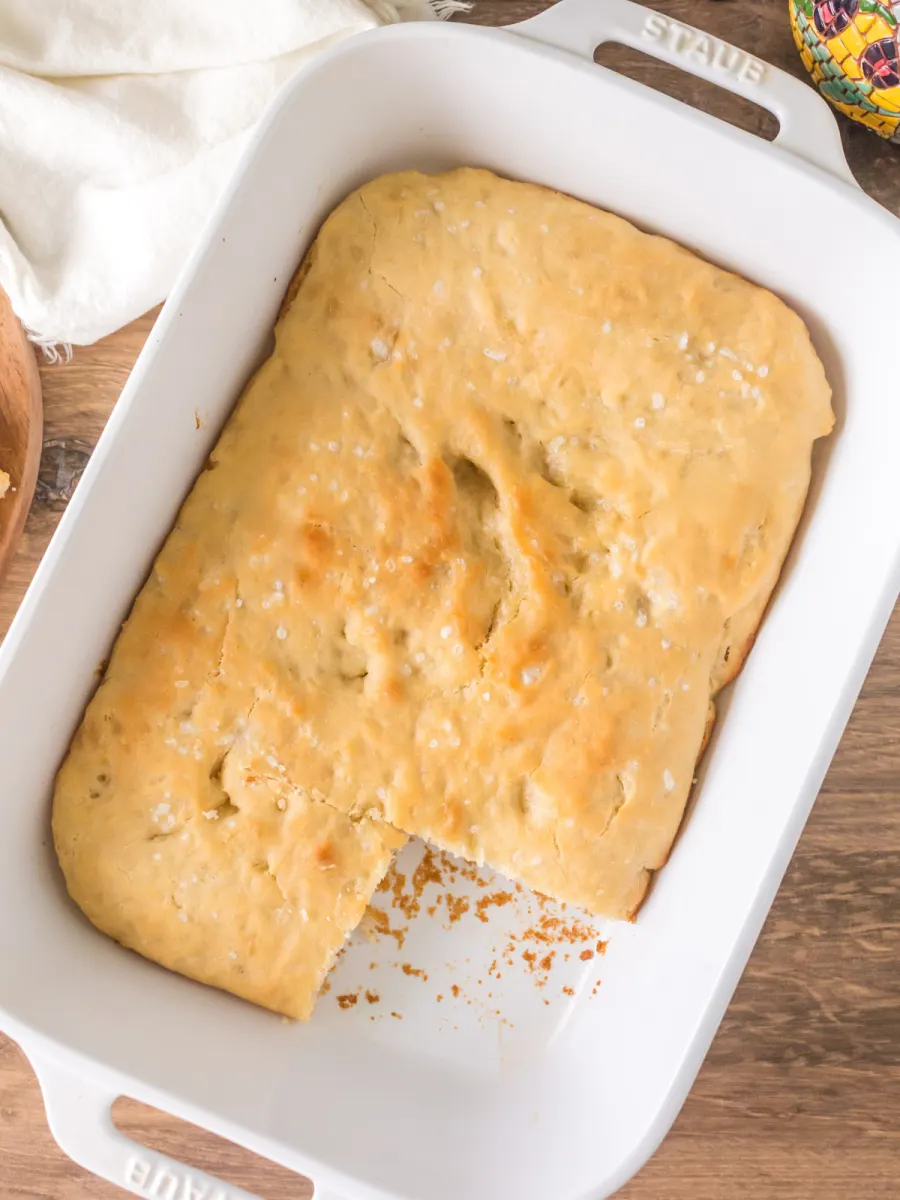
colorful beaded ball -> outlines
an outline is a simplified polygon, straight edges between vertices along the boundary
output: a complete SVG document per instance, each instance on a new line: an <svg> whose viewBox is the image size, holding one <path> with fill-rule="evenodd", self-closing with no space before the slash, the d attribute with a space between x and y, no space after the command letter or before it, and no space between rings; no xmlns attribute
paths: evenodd
<svg viewBox="0 0 900 1200"><path fill-rule="evenodd" d="M804 63L821 92L837 109L886 138L900 141L900 49L898 43L900 0L788 0L794 38Z"/></svg>

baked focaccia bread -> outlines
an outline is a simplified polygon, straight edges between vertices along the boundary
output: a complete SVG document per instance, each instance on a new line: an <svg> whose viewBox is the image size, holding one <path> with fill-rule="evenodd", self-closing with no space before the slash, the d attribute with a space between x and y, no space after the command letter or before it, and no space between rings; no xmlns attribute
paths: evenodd
<svg viewBox="0 0 900 1200"><path fill-rule="evenodd" d="M325 963L360 914L401 835L416 835L558 898L613 917L633 915L677 832L718 691L741 667L788 549L807 493L812 443L832 428L829 385L801 320L773 295L583 202L477 170L384 176L351 195L325 223L286 298L273 354L250 384L188 499L123 632L56 785L55 840L71 894L100 928L164 964L298 1016L308 1011Z"/></svg>

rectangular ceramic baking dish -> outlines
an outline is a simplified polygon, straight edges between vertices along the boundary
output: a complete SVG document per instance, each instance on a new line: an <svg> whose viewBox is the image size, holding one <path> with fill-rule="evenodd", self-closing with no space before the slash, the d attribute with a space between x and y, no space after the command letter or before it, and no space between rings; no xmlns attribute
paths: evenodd
<svg viewBox="0 0 900 1200"><path fill-rule="evenodd" d="M543 15L509 30L426 24L391 27L340 44L298 75L276 103L158 321L0 653L0 757L4 824L0 856L0 1027L22 1045L40 1077L52 1129L64 1150L85 1167L139 1195L172 1200L232 1200L245 1194L126 1141L110 1123L110 1102L123 1093L191 1120L314 1179L319 1200L597 1200L621 1186L659 1144L683 1102L764 920L898 593L900 558L900 405L878 348L896 346L896 309L883 283L900 275L897 223L853 187L830 111L811 89L756 59L623 0L566 0ZM124 614L246 377L265 351L286 284L323 217L350 189L385 170L475 164L561 189L665 234L780 294L805 317L834 388L839 426L817 454L810 503L780 587L748 665L730 695L688 822L636 925L613 929L598 995L580 978L574 996L534 1005L533 982L510 970L495 991L507 1025L461 1005L450 1016L425 989L403 993L404 1021L379 1021L323 1003L310 1024L298 1028L157 968L97 935L68 902L48 844L48 799L54 773ZM604 40L630 44L735 90L776 112L781 133L767 144L592 64L593 50ZM416 925L417 951L437 985L446 977L447 936L435 922ZM830 240L837 228L854 255L836 278ZM480 968L488 946L473 935L464 952ZM352 949L341 968L351 984L361 965Z"/></svg>

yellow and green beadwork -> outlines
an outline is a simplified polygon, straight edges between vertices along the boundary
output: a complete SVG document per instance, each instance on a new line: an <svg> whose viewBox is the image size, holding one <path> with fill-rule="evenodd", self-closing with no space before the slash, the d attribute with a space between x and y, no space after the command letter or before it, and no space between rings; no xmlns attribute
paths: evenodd
<svg viewBox="0 0 900 1200"><path fill-rule="evenodd" d="M886 138L900 141L900 48L898 44L900 0L884 3L874 0L788 0L794 38L803 61L822 94L840 111Z"/></svg>

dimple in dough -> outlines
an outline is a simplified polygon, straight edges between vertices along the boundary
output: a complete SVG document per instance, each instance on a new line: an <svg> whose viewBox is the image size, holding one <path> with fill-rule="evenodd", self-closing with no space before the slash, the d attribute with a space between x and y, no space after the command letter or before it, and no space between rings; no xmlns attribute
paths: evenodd
<svg viewBox="0 0 900 1200"><path fill-rule="evenodd" d="M600 915L632 916L676 835L719 690L741 667L786 554L807 494L812 443L831 429L830 389L802 321L775 296L613 216L555 192L468 169L431 177L409 172L380 178L353 193L328 219L289 291L272 355L246 390L151 572L58 778L54 808L55 841L71 894L100 928L165 965L294 1015L306 1015L337 947L355 923L404 834L414 835Z"/></svg>

